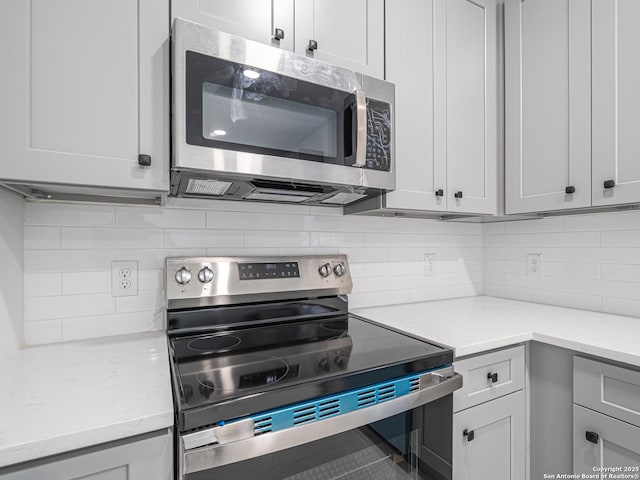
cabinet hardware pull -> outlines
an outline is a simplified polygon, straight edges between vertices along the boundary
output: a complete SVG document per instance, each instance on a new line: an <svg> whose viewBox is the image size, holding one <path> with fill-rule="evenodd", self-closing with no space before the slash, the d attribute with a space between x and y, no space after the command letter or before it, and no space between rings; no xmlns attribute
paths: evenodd
<svg viewBox="0 0 640 480"><path fill-rule="evenodd" d="M498 380L498 373L493 373L489 372L487 375L487 379L491 381L492 383L496 383Z"/></svg>
<svg viewBox="0 0 640 480"><path fill-rule="evenodd" d="M285 34L284 30L279 28L275 28L275 33L274 31L273 39L277 40L278 41L282 40L285 38Z"/></svg>
<svg viewBox="0 0 640 480"><path fill-rule="evenodd" d="M307 50L310 51L314 51L318 49L318 45L317 41L313 40L309 40Z"/></svg>
<svg viewBox="0 0 640 480"><path fill-rule="evenodd" d="M151 156L146 154L139 154L138 157L138 164L141 166L150 166L151 164Z"/></svg>
<svg viewBox="0 0 640 480"><path fill-rule="evenodd" d="M444 196L444 192L443 189L439 189L435 191L435 195L439 197L440 197Z"/></svg>
<svg viewBox="0 0 640 480"><path fill-rule="evenodd" d="M466 437L468 442L473 441L475 437L475 433L473 430L469 431L470 430L466 429L463 432L463 437Z"/></svg>
<svg viewBox="0 0 640 480"><path fill-rule="evenodd" d="M585 434L586 440L592 443L597 444L599 440L599 435L595 432L590 431L586 431Z"/></svg>
<svg viewBox="0 0 640 480"><path fill-rule="evenodd" d="M610 189L615 187L615 180L607 180L605 181L604 182L604 188L606 189Z"/></svg>
<svg viewBox="0 0 640 480"><path fill-rule="evenodd" d="M459 199L463 198L463 192L461 191L457 191L456 193L455 191L454 197Z"/></svg>
<svg viewBox="0 0 640 480"><path fill-rule="evenodd" d="M565 193L568 194L574 194L576 190L574 186L567 186L565 189Z"/></svg>

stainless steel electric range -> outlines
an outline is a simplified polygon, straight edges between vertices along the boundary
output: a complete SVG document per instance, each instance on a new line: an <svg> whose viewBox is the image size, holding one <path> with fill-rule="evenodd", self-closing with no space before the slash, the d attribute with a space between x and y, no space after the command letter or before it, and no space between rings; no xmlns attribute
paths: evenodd
<svg viewBox="0 0 640 480"><path fill-rule="evenodd" d="M452 352L445 348L390 329L348 312L347 294L351 292L352 280L346 256L337 256L169 258L166 264L168 309L167 320L176 413L176 478L183 480L211 480L219 478L280 480L315 479L451 479L452 392L462 386L462 378L451 368Z"/></svg>

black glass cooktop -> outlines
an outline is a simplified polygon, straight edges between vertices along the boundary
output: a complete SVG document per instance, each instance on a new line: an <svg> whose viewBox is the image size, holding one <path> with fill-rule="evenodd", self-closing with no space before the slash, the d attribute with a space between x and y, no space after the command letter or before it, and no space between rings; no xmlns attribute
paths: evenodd
<svg viewBox="0 0 640 480"><path fill-rule="evenodd" d="M383 381L396 377L440 366L452 362L452 351L388 329L351 314L282 323L230 328L220 331L170 337L180 430L185 431L308 399Z"/></svg>

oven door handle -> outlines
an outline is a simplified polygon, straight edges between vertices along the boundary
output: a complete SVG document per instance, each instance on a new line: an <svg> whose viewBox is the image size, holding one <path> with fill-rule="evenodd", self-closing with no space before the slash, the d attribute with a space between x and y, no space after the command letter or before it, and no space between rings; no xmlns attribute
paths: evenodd
<svg viewBox="0 0 640 480"><path fill-rule="evenodd" d="M185 448L184 436L180 438L179 467L183 476L189 474L210 469L290 448L334 435L378 421L422 406L452 393L462 387L462 375L454 373L451 377L443 377L435 371L421 376L420 380L421 390L376 405L315 422L261 435L229 442L203 446L189 449Z"/></svg>

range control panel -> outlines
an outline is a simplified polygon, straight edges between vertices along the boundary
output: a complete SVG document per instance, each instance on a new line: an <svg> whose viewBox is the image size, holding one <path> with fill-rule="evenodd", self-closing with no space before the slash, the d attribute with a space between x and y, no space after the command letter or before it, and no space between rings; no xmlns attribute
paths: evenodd
<svg viewBox="0 0 640 480"><path fill-rule="evenodd" d="M166 285L169 308L173 305L177 308L224 304L267 299L302 298L301 291L308 297L324 295L338 295L351 293L352 281L346 255L313 255L294 257L202 257L166 258Z"/></svg>
<svg viewBox="0 0 640 480"><path fill-rule="evenodd" d="M298 262L273 262L269 263L239 263L238 266L240 280L255 280L266 279L285 278L300 277L299 267Z"/></svg>

